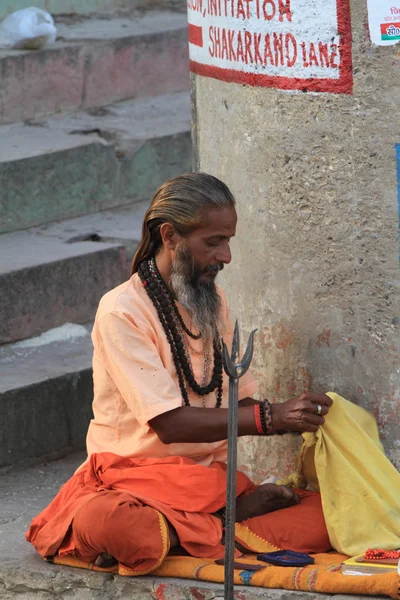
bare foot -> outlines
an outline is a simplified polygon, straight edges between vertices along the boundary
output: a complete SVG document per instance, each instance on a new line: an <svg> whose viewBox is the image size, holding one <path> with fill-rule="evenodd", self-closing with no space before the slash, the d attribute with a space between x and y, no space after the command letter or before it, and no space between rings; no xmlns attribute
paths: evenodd
<svg viewBox="0 0 400 600"><path fill-rule="evenodd" d="M239 522L254 517L295 505L300 503L300 497L289 488L282 486L268 483L259 486L254 492L246 496L238 497L236 501L236 521Z"/></svg>
<svg viewBox="0 0 400 600"><path fill-rule="evenodd" d="M180 544L178 536L174 527L168 522L168 527L170 543L170 549L172 549L179 546Z"/></svg>
<svg viewBox="0 0 400 600"><path fill-rule="evenodd" d="M109 568L116 564L117 560L113 557L107 553L101 553L97 558L95 562L95 566L102 568Z"/></svg>

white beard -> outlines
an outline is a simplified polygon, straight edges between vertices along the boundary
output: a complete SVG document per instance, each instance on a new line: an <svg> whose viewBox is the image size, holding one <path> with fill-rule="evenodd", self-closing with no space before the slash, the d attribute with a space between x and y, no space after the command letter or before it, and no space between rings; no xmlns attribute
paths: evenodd
<svg viewBox="0 0 400 600"><path fill-rule="evenodd" d="M214 279L201 279L202 273L195 263L192 255L187 245L183 243L177 248L175 260L173 264L170 280L170 284L177 301L180 302L189 313L193 321L194 326L198 329L202 336L203 342L205 347L212 345L214 341L218 340L222 333L221 297L218 293ZM219 271L221 266L217 266Z"/></svg>

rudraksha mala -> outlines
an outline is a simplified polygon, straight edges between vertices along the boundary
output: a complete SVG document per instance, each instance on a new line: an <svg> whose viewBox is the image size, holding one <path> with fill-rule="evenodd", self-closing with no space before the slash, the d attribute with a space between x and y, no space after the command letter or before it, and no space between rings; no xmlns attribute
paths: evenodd
<svg viewBox="0 0 400 600"><path fill-rule="evenodd" d="M177 373L181 393L185 406L190 406L189 396L186 388L185 381L192 390L202 398L217 390L216 408L220 408L222 401L223 382L222 357L218 340L214 340L214 365L212 377L210 383L206 386L199 385L194 376L191 362L185 351L185 344L178 330L177 321L188 335L196 340L202 336L196 336L187 329L180 314L174 298L163 281L156 268L154 272L155 261L151 263L152 259L141 262L138 269L138 274L155 308L170 345L174 363Z"/></svg>
<svg viewBox="0 0 400 600"><path fill-rule="evenodd" d="M182 317L181 313L176 305L174 297L172 293L162 278L159 272L154 257L149 262L150 270L154 272L158 280L166 295L170 298L172 307L173 307L176 316L182 328L186 334L194 340L198 340L202 337L201 332L197 335L190 331L186 326Z"/></svg>

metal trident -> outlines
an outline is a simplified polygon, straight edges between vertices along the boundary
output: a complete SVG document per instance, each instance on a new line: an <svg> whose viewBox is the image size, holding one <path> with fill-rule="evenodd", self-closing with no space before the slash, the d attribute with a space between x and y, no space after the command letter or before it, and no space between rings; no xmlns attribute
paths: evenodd
<svg viewBox="0 0 400 600"><path fill-rule="evenodd" d="M232 344L231 357L226 345L222 339L222 353L224 368L229 378L228 432L227 494L226 499L225 557L224 562L225 571L224 584L224 600L234 600L234 568L236 501L237 444L238 432L238 381L248 370L252 361L254 346L254 336L257 330L252 331L245 353L241 361L237 363L239 359L240 343L238 323L236 320Z"/></svg>

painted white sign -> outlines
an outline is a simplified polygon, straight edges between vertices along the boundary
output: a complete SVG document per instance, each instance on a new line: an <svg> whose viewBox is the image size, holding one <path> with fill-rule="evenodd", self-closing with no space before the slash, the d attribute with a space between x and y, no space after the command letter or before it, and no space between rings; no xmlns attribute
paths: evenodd
<svg viewBox="0 0 400 600"><path fill-rule="evenodd" d="M352 87L350 0L187 0L188 11L191 70L196 73L230 82L243 83L248 85L321 92L351 93Z"/></svg>
<svg viewBox="0 0 400 600"><path fill-rule="evenodd" d="M397 44L400 40L400 0L368 0L369 28L372 42L377 45L383 46Z"/></svg>

